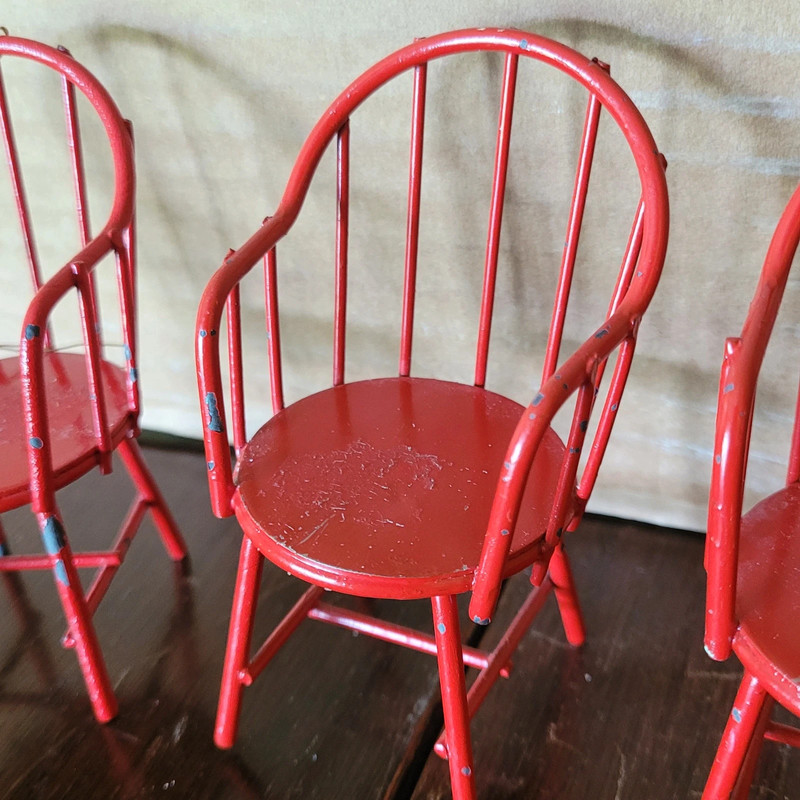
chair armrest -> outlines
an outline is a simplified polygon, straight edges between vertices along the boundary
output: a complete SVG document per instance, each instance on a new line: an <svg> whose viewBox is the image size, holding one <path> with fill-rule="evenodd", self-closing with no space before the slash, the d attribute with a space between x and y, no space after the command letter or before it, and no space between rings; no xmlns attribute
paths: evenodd
<svg viewBox="0 0 800 800"><path fill-rule="evenodd" d="M242 279L267 252L271 251L288 230L297 213L287 217L279 211L275 216L267 218L259 230L237 251L230 253L206 286L198 310L195 334L195 346L199 399L204 422L203 433L212 510L217 517L223 518L233 514L232 502L234 490L230 447L224 399L225 389L222 378L219 333L226 301Z"/></svg>
<svg viewBox="0 0 800 800"><path fill-rule="evenodd" d="M579 347L542 386L539 392L520 418L506 452L492 507L480 561L475 577L469 611L470 618L480 624L488 624L495 608L527 478L538 448L556 413L579 388L593 383L597 368L624 341L635 334L641 314L631 313L631 305L626 299L604 325ZM549 550L554 544L548 541Z"/></svg>
<svg viewBox="0 0 800 800"><path fill-rule="evenodd" d="M44 376L44 354L45 334L51 313L60 300L74 289L78 290L82 312L89 384L92 388L94 420L100 458L106 472L110 469L105 410L100 375L100 344L95 323L93 301L91 297L91 274L101 259L117 247L112 240L112 235L107 228L83 248L74 259L59 270L40 287L29 304L23 322L20 343L20 371L22 384L24 420L30 470L30 486L33 512L41 513L54 508L55 498L52 477L52 456ZM130 347L126 357L130 374L136 374Z"/></svg>

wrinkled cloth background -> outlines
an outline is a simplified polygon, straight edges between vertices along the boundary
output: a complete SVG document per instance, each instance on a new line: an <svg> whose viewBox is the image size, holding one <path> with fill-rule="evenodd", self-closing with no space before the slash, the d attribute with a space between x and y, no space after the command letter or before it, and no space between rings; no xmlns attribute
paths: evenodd
<svg viewBox="0 0 800 800"><path fill-rule="evenodd" d="M202 288L229 248L238 248L276 207L302 140L333 98L369 65L418 36L476 25L512 27L543 34L611 64L612 74L641 110L666 158L672 210L670 246L661 285L641 328L636 361L590 510L683 528L704 529L718 377L725 336L738 335L772 231L800 175L800 16L791 0L759 5L748 2L651 4L643 2L364 2L259 3L246 0L116 4L89 0L61 4L7 0L0 21L12 34L64 45L103 82L134 126L138 169L139 363L143 392L143 428L191 437L202 435L193 356L194 318ZM435 64L429 72L415 372L471 381L503 58L480 56ZM520 64L488 386L528 403L539 385L543 344L564 236L586 95L548 68ZM411 80L406 74L368 103L352 122L350 347L348 379L396 372L405 225ZM331 152L324 158L291 241L279 249L288 400L327 385L330 372L335 166ZM639 190L621 137L606 115L602 123L563 354L602 323ZM76 250L76 225L64 213L71 195L66 157L52 165L63 134L63 118L36 121L29 98L60 90L37 73L3 62L43 262L55 269ZM749 476L748 502L781 485L796 390L798 276L791 278L761 384ZM28 293L11 192L5 186L0 199L1 343L14 347ZM270 414L259 270L246 283L243 302L249 429L253 432ZM90 179L99 191L91 212L97 227L108 207L109 167L102 158L88 162ZM119 324L111 311L102 320L110 343ZM103 141L95 124L84 131L88 146ZM68 346L80 336L77 327L57 342ZM101 291L105 305L114 294L111 283Z"/></svg>

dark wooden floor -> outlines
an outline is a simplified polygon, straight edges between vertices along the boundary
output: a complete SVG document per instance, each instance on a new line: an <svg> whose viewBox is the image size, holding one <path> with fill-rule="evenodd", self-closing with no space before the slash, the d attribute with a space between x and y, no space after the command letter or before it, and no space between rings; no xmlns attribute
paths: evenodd
<svg viewBox="0 0 800 800"><path fill-rule="evenodd" d="M264 798L420 800L449 797L447 767L430 750L440 722L435 659L307 621L246 695L239 742L229 753L214 749L211 734L239 540L234 523L214 520L208 511L204 461L201 454L152 450L145 452L185 533L192 553L193 573L186 579L174 572L149 524L143 529L95 620L121 704L119 719L102 728L93 721L73 653L58 646L63 623L49 574L30 572L0 588L0 798ZM549 605L520 645L511 679L499 683L473 722L477 784L481 798L647 799L699 797L737 685L738 665L711 663L702 650L703 570L700 537L609 520L589 519L569 547L589 628L589 642L578 651L565 644L554 607ZM121 472L108 478L90 477L60 498L74 545L103 546L96 533L124 510L128 484ZM800 753L767 742L751 798L800 798ZM282 572L266 570L257 629L264 634L302 589ZM428 603L378 604L393 618L429 627ZM28 511L3 516L13 545L21 552L26 539L36 542ZM496 622L511 614L525 589L525 579L508 584ZM495 638L499 624L485 630L485 642Z"/></svg>

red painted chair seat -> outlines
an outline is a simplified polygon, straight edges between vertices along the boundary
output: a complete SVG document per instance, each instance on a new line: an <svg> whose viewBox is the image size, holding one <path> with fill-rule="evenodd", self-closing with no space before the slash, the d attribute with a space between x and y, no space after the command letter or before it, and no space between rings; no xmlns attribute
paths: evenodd
<svg viewBox="0 0 800 800"><path fill-rule="evenodd" d="M97 464L97 444L89 400L90 393L84 355L76 353L47 353L44 359L44 366L55 488L61 488L90 470ZM25 436L20 369L17 357L0 360L0 512L30 503L28 450ZM117 444L131 427L131 422L124 370L107 362L102 362L104 395L112 444Z"/></svg>
<svg viewBox="0 0 800 800"><path fill-rule="evenodd" d="M506 446L525 408L511 400L474 386L422 378L393 378L348 383L307 397L275 415L246 445L238 462L234 504L240 524L262 552L285 569L316 584L355 594L398 598L419 597L467 591L477 567ZM536 558L551 510L565 445L551 428L540 447L529 478L506 572L511 575Z"/></svg>
<svg viewBox="0 0 800 800"><path fill-rule="evenodd" d="M737 613L741 624L734 641L734 649L745 667L758 677L776 699L796 713L800 713L800 638L797 631L800 618L800 485L792 484L763 500L742 518L740 538L740 556L737 584Z"/></svg>

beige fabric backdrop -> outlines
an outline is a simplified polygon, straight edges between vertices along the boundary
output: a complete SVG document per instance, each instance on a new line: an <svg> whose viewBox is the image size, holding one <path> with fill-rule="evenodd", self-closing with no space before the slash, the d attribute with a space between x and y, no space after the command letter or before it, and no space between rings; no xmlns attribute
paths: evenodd
<svg viewBox="0 0 800 800"><path fill-rule="evenodd" d="M16 35L64 44L102 80L136 128L138 178L140 350L146 428L197 438L202 430L194 377L192 331L199 293L229 247L237 247L275 207L302 139L336 93L369 64L417 36L473 25L499 25L536 31L612 64L612 73L641 109L669 163L672 216L671 244L662 284L642 328L637 360L592 507L596 511L694 529L703 529L719 366L724 336L738 334L773 227L800 174L800 16L793 1L659 4L640 2L365 2L142 2L122 4L86 0L64 3L6 0L0 22ZM480 276L457 268L465 255L481 257L487 207L462 195L463 186L475 180L485 189L493 140L493 113L481 116L471 145L448 121L474 104L495 108L500 67L486 63L473 72L441 71L437 100L444 100L444 116L432 120L427 162L444 161L459 179L426 185L427 196L445 192L450 211L426 219L427 237L443 249L431 282L431 327L421 323L420 337L435 343L439 337L437 302L471 306ZM373 121L354 136L354 147L395 156L396 167L354 168L354 214L371 211L376 225L353 234L354 259L366 265L353 291L363 310L353 345L388 370L396 348L396 315L380 307L385 293L397 280L396 252L401 248L409 86L376 105ZM532 187L519 177L510 187L509 201L519 215L504 227L503 258L513 266L499 296L511 314L492 344L502 366L494 384L527 402L539 379L534 361L515 361L516 321L537 317L539 298L521 287L531 247L525 214L543 222L555 241L563 237L564 206L570 185ZM324 383L329 368L327 298L311 274L310 264L331 259L332 169L309 200L305 233L293 260L310 268L296 269L286 285L296 299L287 301L286 338L311 346L310 355L287 377L291 396ZM793 393L775 374L782 364L796 365L796 322L784 313L761 395L762 417L754 432L751 486L753 496L779 484L787 445ZM519 159L555 158L559 114L573 102L567 89L545 89L556 123L526 142L515 119L514 152ZM626 219L594 198L599 210L582 252L604 253ZM245 303L245 326L256 363L263 351L255 290ZM0 306L5 323L16 315L26 293L21 283L6 281ZM255 374L249 396L254 424L267 415L268 382ZM603 300L579 307L575 337L595 327ZM455 363L448 344L422 362L423 371ZM29 157L33 185L53 179L34 152ZM3 249L15 222L2 205ZM797 305L800 288L794 278L786 295L789 310ZM457 328L451 348L473 333ZM321 222L326 227L319 243L310 243ZM3 330L3 341L15 341L18 330ZM593 277L584 287L590 299L597 285ZM536 240L540 258L552 252ZM549 297L540 312L549 315Z"/></svg>

